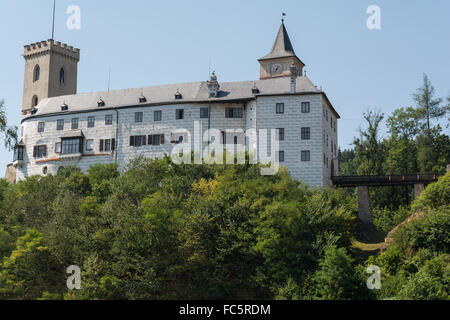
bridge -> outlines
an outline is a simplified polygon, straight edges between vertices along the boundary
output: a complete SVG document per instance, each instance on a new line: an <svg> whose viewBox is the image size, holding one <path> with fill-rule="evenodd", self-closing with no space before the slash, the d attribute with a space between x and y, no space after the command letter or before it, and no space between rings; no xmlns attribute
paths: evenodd
<svg viewBox="0 0 450 320"><path fill-rule="evenodd" d="M414 199L419 196L426 185L437 181L442 175L432 173L430 174L416 174L394 175L372 176L333 176L331 180L334 186L343 188L358 187L358 218L364 222L372 224L373 220L370 204L370 200L368 187L387 186L414 185ZM450 171L450 166L447 166L447 172Z"/></svg>

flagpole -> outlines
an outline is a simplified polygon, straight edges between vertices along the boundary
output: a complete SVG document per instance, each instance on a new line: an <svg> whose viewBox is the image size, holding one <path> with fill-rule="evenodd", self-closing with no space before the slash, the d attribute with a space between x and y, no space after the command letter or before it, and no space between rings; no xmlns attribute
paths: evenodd
<svg viewBox="0 0 450 320"><path fill-rule="evenodd" d="M53 17L52 32L52 38L50 39L54 40L54 36L55 20L55 12L56 4L56 0L54 0L53 11Z"/></svg>

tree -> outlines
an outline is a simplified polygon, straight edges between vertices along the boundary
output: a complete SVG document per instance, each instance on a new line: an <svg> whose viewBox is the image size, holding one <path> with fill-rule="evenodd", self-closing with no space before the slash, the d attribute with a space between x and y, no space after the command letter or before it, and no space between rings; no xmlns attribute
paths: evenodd
<svg viewBox="0 0 450 320"><path fill-rule="evenodd" d="M370 293L363 278L359 274L353 266L353 259L347 255L345 249L341 248L332 247L325 252L324 258L320 260L320 266L314 277L316 285L316 298L323 300L346 300L350 299L355 300L361 300L370 298Z"/></svg>
<svg viewBox="0 0 450 320"><path fill-rule="evenodd" d="M425 73L423 76L423 86L417 89L417 92L413 96L417 106L416 111L416 117L417 119L425 122L425 128L429 131L431 127L430 124L430 120L434 119L438 119L445 115L447 111L446 107L441 107L442 99L440 98L435 98L435 89L431 83L431 82Z"/></svg>
<svg viewBox="0 0 450 320"><path fill-rule="evenodd" d="M384 154L384 147L379 136L380 125L385 115L377 111L372 111L370 110L364 113L364 117L369 127L365 130L360 129L360 138L355 139L353 143L355 145L356 157L356 161L358 165L357 173L361 175L379 175L383 174Z"/></svg>
<svg viewBox="0 0 450 320"><path fill-rule="evenodd" d="M5 103L4 100L0 100L0 131L4 136L5 149L11 150L15 148L18 142L18 136L17 132L18 130L17 126L13 126L13 127L7 125L7 120Z"/></svg>

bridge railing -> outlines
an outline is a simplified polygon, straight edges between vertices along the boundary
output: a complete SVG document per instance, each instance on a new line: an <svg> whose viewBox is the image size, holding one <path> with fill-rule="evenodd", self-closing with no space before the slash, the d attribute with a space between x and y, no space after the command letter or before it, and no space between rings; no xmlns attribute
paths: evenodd
<svg viewBox="0 0 450 320"><path fill-rule="evenodd" d="M332 179L334 185L339 186L371 186L394 185L408 185L422 183L426 184L437 181L441 175L437 174L408 174L406 175L394 175L376 176L372 175L358 176L333 176Z"/></svg>

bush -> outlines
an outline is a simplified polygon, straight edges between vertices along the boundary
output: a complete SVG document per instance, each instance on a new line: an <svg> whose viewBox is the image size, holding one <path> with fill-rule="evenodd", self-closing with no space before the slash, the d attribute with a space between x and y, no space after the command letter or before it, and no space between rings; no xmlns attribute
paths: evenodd
<svg viewBox="0 0 450 320"><path fill-rule="evenodd" d="M450 245L450 207L448 208L444 208L433 210L419 219L411 222L394 234L394 239L402 248L417 251L423 247L435 252L449 253Z"/></svg>
<svg viewBox="0 0 450 320"><path fill-rule="evenodd" d="M445 176L441 177L438 181L427 186L418 198L413 202L412 207L415 212L428 209L434 209L439 208L443 206L450 206L450 171Z"/></svg>
<svg viewBox="0 0 450 320"><path fill-rule="evenodd" d="M375 226L380 230L386 233L390 232L393 229L398 225L407 219L411 214L410 208L405 206L401 206L396 210L391 210L387 208L381 209L376 207L373 211L373 218Z"/></svg>

